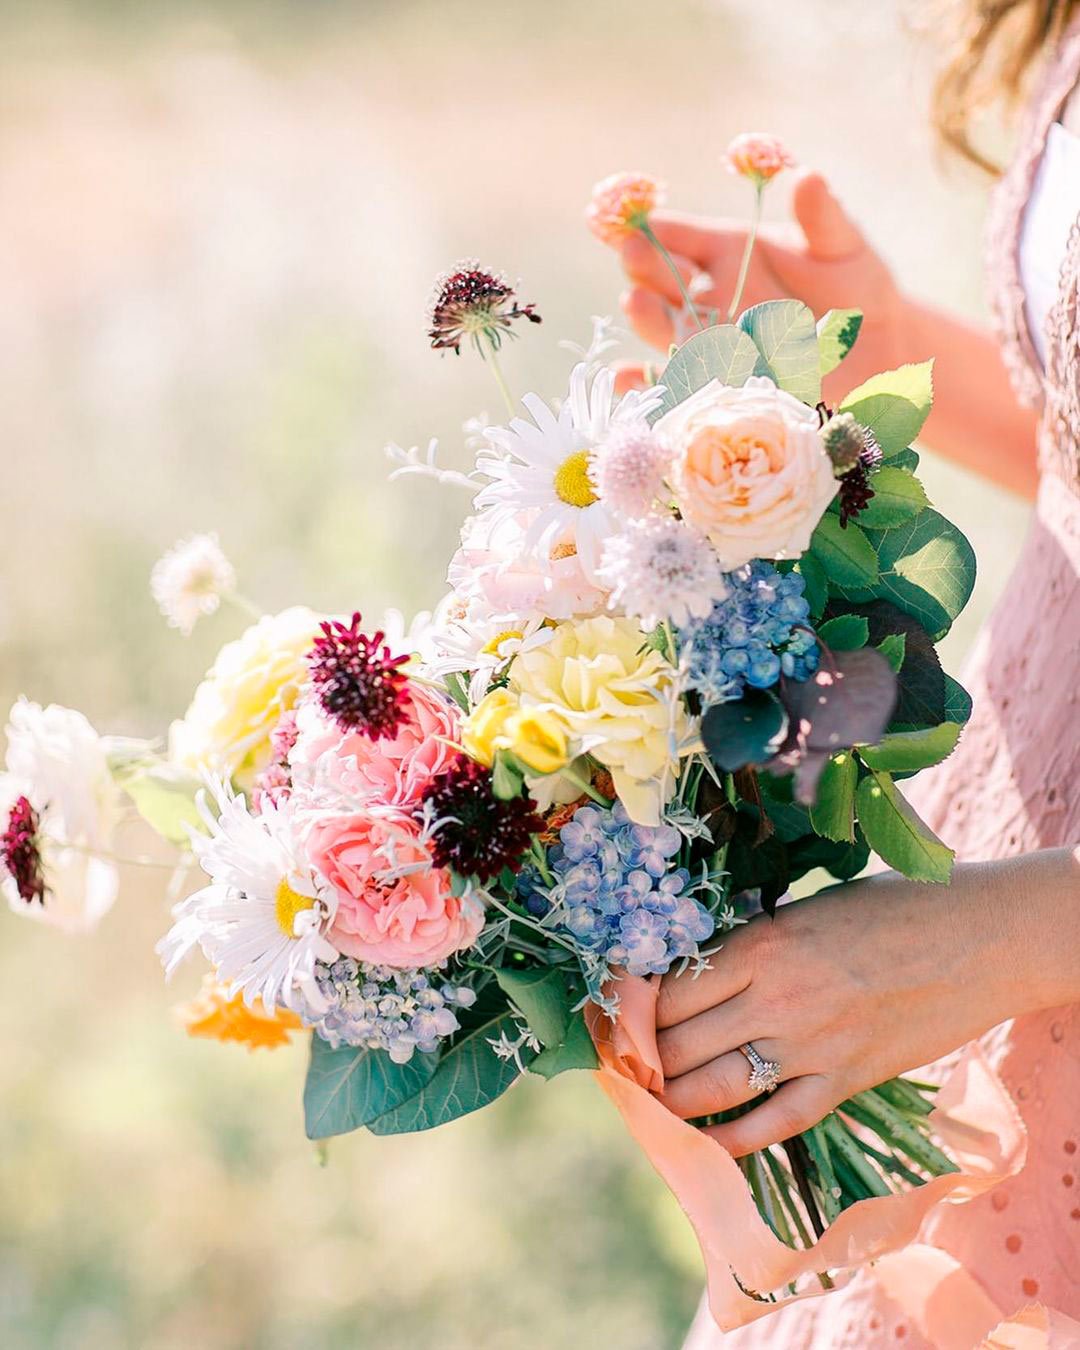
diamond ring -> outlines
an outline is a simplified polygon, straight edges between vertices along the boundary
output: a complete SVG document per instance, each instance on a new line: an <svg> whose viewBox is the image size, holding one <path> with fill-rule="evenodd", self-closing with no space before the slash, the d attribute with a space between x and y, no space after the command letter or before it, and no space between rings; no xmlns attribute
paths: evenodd
<svg viewBox="0 0 1080 1350"><path fill-rule="evenodd" d="M772 1091L779 1085L781 1068L778 1062L764 1059L750 1042L737 1047L750 1064L749 1088L756 1093L767 1093Z"/></svg>

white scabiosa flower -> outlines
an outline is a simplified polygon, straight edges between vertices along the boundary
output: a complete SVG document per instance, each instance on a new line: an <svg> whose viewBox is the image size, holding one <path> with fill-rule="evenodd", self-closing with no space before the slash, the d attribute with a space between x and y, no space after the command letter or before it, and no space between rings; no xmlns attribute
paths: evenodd
<svg viewBox="0 0 1080 1350"><path fill-rule="evenodd" d="M478 509L490 509L492 521L511 520L524 510L530 514L522 542L525 553L549 561L558 545L571 545L587 578L593 581L599 564L603 542L615 526L611 511L598 495L589 472L592 453L615 425L641 420L659 404L663 390L632 391L616 401L614 397L614 372L604 368L590 380L589 368L582 362L572 371L568 397L557 413L534 393L521 400L533 419L513 418L508 428L491 428L486 435L493 452L479 455L476 470L490 479L474 501Z"/></svg>
<svg viewBox="0 0 1080 1350"><path fill-rule="evenodd" d="M672 516L661 516L627 523L623 530L609 538L605 546L600 574L611 589L611 607L641 620L644 627L651 628L666 620L684 626L692 616L703 618L709 615L715 602L727 593L720 561L706 538Z"/></svg>
<svg viewBox="0 0 1080 1350"><path fill-rule="evenodd" d="M320 996L314 980L315 962L333 962L339 953L324 936L336 909L333 893L318 881L303 859L295 815L288 801L275 802L264 796L257 811L251 811L242 796L235 796L220 782L213 789L219 811L217 818L202 804L208 835L192 835L192 846L211 883L174 907L175 924L157 948L168 977L195 946L200 947L231 997L240 994L250 1007L258 1000L268 1009L277 1006L296 1008L302 993L306 1007L319 1006Z"/></svg>
<svg viewBox="0 0 1080 1350"><path fill-rule="evenodd" d="M218 610L222 596L235 590L236 580L235 571L223 551L215 534L198 534L178 542L159 559L152 570L150 580L151 594L169 625L176 628L187 637L199 619Z"/></svg>
<svg viewBox="0 0 1080 1350"><path fill-rule="evenodd" d="M602 502L619 515L629 518L640 518L649 514L665 493L665 479L671 464L671 453L665 444L654 435L646 420L617 423L594 453L590 467L590 477Z"/></svg>

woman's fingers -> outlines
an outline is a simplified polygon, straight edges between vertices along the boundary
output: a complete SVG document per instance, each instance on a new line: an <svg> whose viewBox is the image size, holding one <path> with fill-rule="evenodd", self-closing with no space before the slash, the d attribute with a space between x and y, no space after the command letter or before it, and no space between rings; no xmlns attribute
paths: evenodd
<svg viewBox="0 0 1080 1350"><path fill-rule="evenodd" d="M822 175L813 171L803 171L795 182L792 198L792 211L805 236L811 257L823 261L837 261L851 257L865 247L865 241L860 230L834 195Z"/></svg>
<svg viewBox="0 0 1080 1350"><path fill-rule="evenodd" d="M811 1127L819 1121L836 1105L825 1078L819 1075L808 1075L785 1083L752 1110L727 1123L706 1127L705 1132L719 1142L735 1157L740 1157L783 1141Z"/></svg>
<svg viewBox="0 0 1080 1350"><path fill-rule="evenodd" d="M678 1024L658 1032L657 1042L665 1078L671 1080L699 1068L721 1055L735 1049L761 1031L761 1009L757 1002L744 992Z"/></svg>
<svg viewBox="0 0 1080 1350"><path fill-rule="evenodd" d="M650 241L640 234L633 234L626 239L621 250L621 259L623 267L631 281L656 292L671 304L677 306L682 304L681 292L667 261ZM677 268L687 288L698 270L695 265L677 254L671 254L672 261Z"/></svg>
<svg viewBox="0 0 1080 1350"><path fill-rule="evenodd" d="M740 1051L734 1050L713 1059L699 1068L667 1082L659 1100L675 1114L685 1120L731 1109L751 1101L760 1094L750 1086L751 1066ZM776 1057L780 1063L778 1043L766 1039L753 1042L756 1050L766 1059Z"/></svg>
<svg viewBox="0 0 1080 1350"><path fill-rule="evenodd" d="M667 250L688 260L701 270L711 271L714 258L728 246L734 231L730 225L715 220L674 211L656 210L650 214L649 223L657 237ZM741 236L745 239L745 227L741 227Z"/></svg>
<svg viewBox="0 0 1080 1350"><path fill-rule="evenodd" d="M663 300L655 291L642 286L636 286L623 293L621 305L625 316L637 335L644 341L665 352L675 338L674 324L668 307Z"/></svg>
<svg viewBox="0 0 1080 1350"><path fill-rule="evenodd" d="M687 970L680 974L663 976L657 1002L657 1027L662 1029L674 1026L734 997L749 986L752 976L752 965L748 957L748 944L754 935L750 931L757 925L753 923L726 936L722 947L711 955L709 969L697 974Z"/></svg>
<svg viewBox="0 0 1080 1350"><path fill-rule="evenodd" d="M620 396L632 390L640 390L646 388L649 382L647 378L645 365L641 362L621 361L615 363L615 392Z"/></svg>

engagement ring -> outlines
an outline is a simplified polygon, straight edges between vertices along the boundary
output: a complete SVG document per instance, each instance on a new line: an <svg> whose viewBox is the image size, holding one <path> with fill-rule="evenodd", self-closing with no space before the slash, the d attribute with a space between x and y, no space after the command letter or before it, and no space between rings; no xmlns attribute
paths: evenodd
<svg viewBox="0 0 1080 1350"><path fill-rule="evenodd" d="M778 1062L764 1059L750 1042L739 1046L739 1050L747 1060L751 1068L749 1079L749 1086L755 1093L766 1093L773 1091L780 1083L780 1066Z"/></svg>

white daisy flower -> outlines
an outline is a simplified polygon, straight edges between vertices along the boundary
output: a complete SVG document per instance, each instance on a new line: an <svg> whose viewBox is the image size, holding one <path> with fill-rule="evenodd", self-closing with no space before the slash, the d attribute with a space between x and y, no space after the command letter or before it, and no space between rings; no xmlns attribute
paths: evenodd
<svg viewBox="0 0 1080 1350"><path fill-rule="evenodd" d="M243 796L234 796L222 781L213 786L219 814L216 820L204 801L200 805L209 834L192 833L192 846L211 883L173 908L175 924L157 948L168 978L195 946L199 946L232 997L239 993L249 1006L259 999L265 1008L296 1007L301 997L314 1006L321 1000L314 979L315 963L334 961L339 954L325 936L337 906L332 891L320 884L303 859L297 822L288 801L275 802L264 796L257 811L250 811Z"/></svg>
<svg viewBox="0 0 1080 1350"><path fill-rule="evenodd" d="M606 541L600 574L611 588L610 606L640 620L649 629L666 620L683 627L691 616L707 618L716 601L723 598L727 590L718 556L703 535L670 515L629 522Z"/></svg>
<svg viewBox="0 0 1080 1350"><path fill-rule="evenodd" d="M491 428L486 435L493 451L478 457L476 470L491 479L474 500L479 509L489 508L494 519L511 518L524 510L531 514L522 545L530 554L549 560L556 546L569 540L588 579L594 580L604 541L615 525L608 507L599 499L590 475L591 454L613 426L643 418L660 404L664 391L658 387L629 393L614 400L614 371L602 368L591 381L588 366L581 362L571 373L569 395L557 413L535 394L527 394L522 401L534 420L514 418L508 428Z"/></svg>
<svg viewBox="0 0 1080 1350"><path fill-rule="evenodd" d="M190 635L199 618L213 613L218 609L222 596L234 591L236 583L235 571L221 548L216 534L198 534L178 542L161 557L152 569L150 580L151 594L168 623L186 636Z"/></svg>
<svg viewBox="0 0 1080 1350"><path fill-rule="evenodd" d="M522 651L529 651L549 640L551 631L540 616L524 619L517 615L495 613L481 596L468 597L451 592L441 603L426 637L424 668L428 674L440 677L453 673L472 672L469 688L471 702L476 703L483 697L493 679Z"/></svg>

